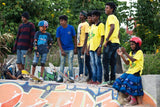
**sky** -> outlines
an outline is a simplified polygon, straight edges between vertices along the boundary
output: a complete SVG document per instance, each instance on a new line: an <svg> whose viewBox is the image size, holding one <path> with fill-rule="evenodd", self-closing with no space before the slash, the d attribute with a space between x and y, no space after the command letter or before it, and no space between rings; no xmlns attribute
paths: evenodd
<svg viewBox="0 0 160 107"><path fill-rule="evenodd" d="M126 1L127 3L127 7L129 4L129 2L137 2L137 0L117 0L120 1Z"/></svg>
<svg viewBox="0 0 160 107"><path fill-rule="evenodd" d="M130 2L137 2L137 0L117 0L120 1L126 1L127 2L127 6L129 6ZM121 27L124 28L126 28L126 25L123 23L121 23Z"/></svg>

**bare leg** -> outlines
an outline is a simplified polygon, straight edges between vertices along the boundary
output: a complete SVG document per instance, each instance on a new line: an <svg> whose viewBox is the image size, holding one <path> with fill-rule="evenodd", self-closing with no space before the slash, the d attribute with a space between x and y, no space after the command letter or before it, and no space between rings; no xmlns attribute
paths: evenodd
<svg viewBox="0 0 160 107"><path fill-rule="evenodd" d="M41 66L41 75L39 76L43 77L44 67L45 66Z"/></svg>
<svg viewBox="0 0 160 107"><path fill-rule="evenodd" d="M137 96L137 100L138 104L142 104L142 96Z"/></svg>
<svg viewBox="0 0 160 107"><path fill-rule="evenodd" d="M19 71L23 70L22 69L22 68L21 64L17 64L18 70Z"/></svg>
<svg viewBox="0 0 160 107"><path fill-rule="evenodd" d="M24 69L24 65L22 64L21 63L21 69L22 67L21 71L22 70Z"/></svg>
<svg viewBox="0 0 160 107"><path fill-rule="evenodd" d="M37 66L32 66L32 75L34 75L36 67Z"/></svg>

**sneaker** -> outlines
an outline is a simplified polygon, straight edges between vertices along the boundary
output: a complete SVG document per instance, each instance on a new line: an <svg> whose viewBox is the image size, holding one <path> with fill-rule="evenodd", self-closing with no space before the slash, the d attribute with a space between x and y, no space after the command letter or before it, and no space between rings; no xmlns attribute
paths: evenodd
<svg viewBox="0 0 160 107"><path fill-rule="evenodd" d="M97 85L97 81L94 82L93 80L92 84Z"/></svg>
<svg viewBox="0 0 160 107"><path fill-rule="evenodd" d="M86 82L88 78L89 77L84 75L83 78L84 81L82 82Z"/></svg>
<svg viewBox="0 0 160 107"><path fill-rule="evenodd" d="M110 81L104 82L106 81L102 82L103 83L99 84L99 86L104 87L109 85L110 83Z"/></svg>
<svg viewBox="0 0 160 107"><path fill-rule="evenodd" d="M86 80L86 82L88 82L92 79L88 77Z"/></svg>
<svg viewBox="0 0 160 107"><path fill-rule="evenodd" d="M44 81L43 77L38 78L42 81Z"/></svg>
<svg viewBox="0 0 160 107"><path fill-rule="evenodd" d="M96 81L97 85L101 84L101 82L97 81L97 83Z"/></svg>
<svg viewBox="0 0 160 107"><path fill-rule="evenodd" d="M63 82L63 78L62 77L58 77L57 82Z"/></svg>
<svg viewBox="0 0 160 107"><path fill-rule="evenodd" d="M72 81L69 82L74 83L74 77L72 77L68 78Z"/></svg>
<svg viewBox="0 0 160 107"><path fill-rule="evenodd" d="M69 79L74 80L74 77L70 77Z"/></svg>
<svg viewBox="0 0 160 107"><path fill-rule="evenodd" d="M87 82L87 84L93 84L93 80L89 80L91 81Z"/></svg>
<svg viewBox="0 0 160 107"><path fill-rule="evenodd" d="M78 77L74 80L77 82L80 81L80 77Z"/></svg>
<svg viewBox="0 0 160 107"><path fill-rule="evenodd" d="M84 81L84 79L82 73L79 77L79 81L77 82L81 82L80 83Z"/></svg>
<svg viewBox="0 0 160 107"><path fill-rule="evenodd" d="M111 80L109 84L107 85L113 85L115 81L116 80Z"/></svg>

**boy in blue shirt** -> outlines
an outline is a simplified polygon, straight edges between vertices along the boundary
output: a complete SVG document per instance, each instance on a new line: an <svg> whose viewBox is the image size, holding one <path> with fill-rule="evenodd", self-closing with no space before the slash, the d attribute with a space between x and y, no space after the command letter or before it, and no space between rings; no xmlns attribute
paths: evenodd
<svg viewBox="0 0 160 107"><path fill-rule="evenodd" d="M50 33L46 32L46 30L48 27L48 22L44 20L42 21L40 21L38 25L40 30L41 31L37 31L34 37L34 44L35 52L33 61L32 74L33 76L36 68L36 66L39 60L39 56L41 56L41 72L40 79L43 81L42 75L43 77L44 68L47 57L47 53L48 53L50 48L52 44L53 39L52 38Z"/></svg>
<svg viewBox="0 0 160 107"><path fill-rule="evenodd" d="M69 77L74 83L73 70L73 61L74 53L76 53L77 49L76 51L77 47L77 43L76 34L73 26L68 24L67 23L68 17L65 15L63 15L59 17L60 25L62 25L58 27L57 30L56 34L57 40L60 50L60 57L61 61L60 66L60 72L64 73L64 69L66 57L68 56L69 73ZM60 76L57 81L58 82L63 82L63 78L64 77ZM73 42L72 37L74 40L74 45Z"/></svg>

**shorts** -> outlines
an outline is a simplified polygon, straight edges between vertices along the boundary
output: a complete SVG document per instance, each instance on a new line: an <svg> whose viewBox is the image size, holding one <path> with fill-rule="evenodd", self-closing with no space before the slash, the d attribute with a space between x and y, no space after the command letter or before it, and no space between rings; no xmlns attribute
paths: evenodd
<svg viewBox="0 0 160 107"><path fill-rule="evenodd" d="M17 62L15 63L19 64L23 64L24 66L25 62L25 58L28 50L21 50L17 49Z"/></svg>
<svg viewBox="0 0 160 107"><path fill-rule="evenodd" d="M41 63L44 63L45 64L47 57L47 53L39 54L39 57L36 56L36 53L34 53L34 56L33 63L36 63L37 64L39 60L40 55L41 57Z"/></svg>

